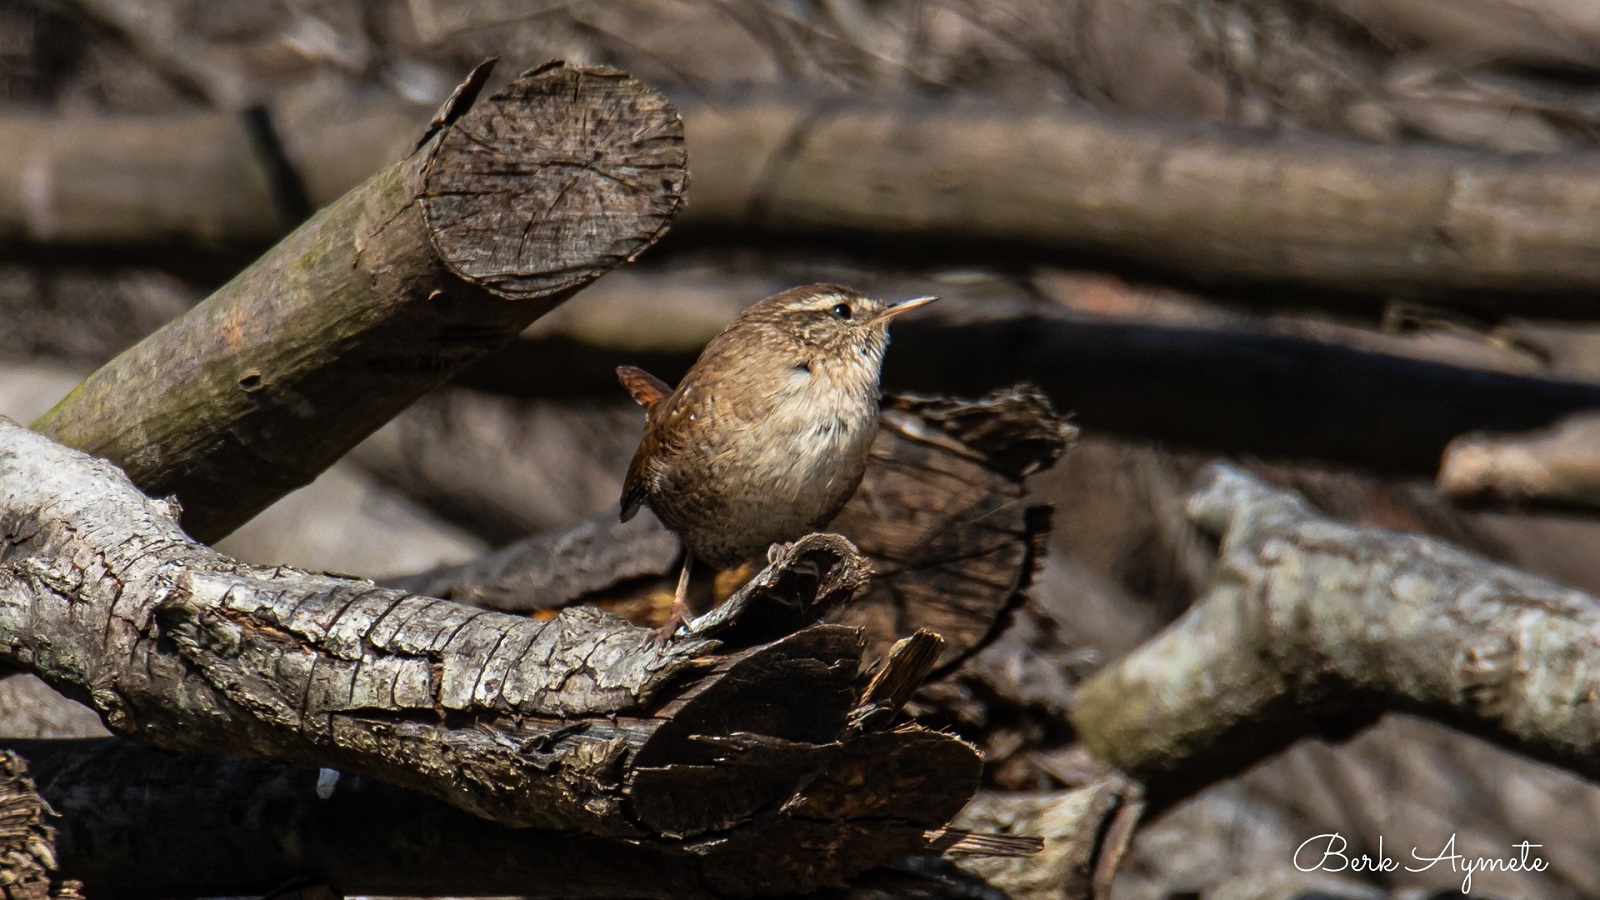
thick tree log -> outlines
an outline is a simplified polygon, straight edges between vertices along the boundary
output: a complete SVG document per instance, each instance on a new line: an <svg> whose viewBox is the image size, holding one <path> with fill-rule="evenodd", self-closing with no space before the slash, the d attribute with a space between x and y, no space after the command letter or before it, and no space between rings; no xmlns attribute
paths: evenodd
<svg viewBox="0 0 1600 900"><path fill-rule="evenodd" d="M1588 308L1582 295L1600 286L1593 260L1600 252L1600 235L1587 211L1600 201L1600 155L1524 158L1420 146L1383 146L1347 140L1270 137L1240 130L1161 124L1076 110L1069 117L949 102L912 107L867 101L787 102L765 99L758 104L689 110L689 139L698 154L694 224L726 224L778 233L859 233L969 241L977 237L1042 247L1098 251L1204 281L1289 283L1346 290L1422 294L1439 303L1451 292L1516 296L1565 295L1569 311ZM862 154L862 146L893 149Z"/></svg>
<svg viewBox="0 0 1600 900"><path fill-rule="evenodd" d="M878 235L966 241L986 239L1034 248L1091 250L1205 281L1289 283L1358 292L1399 293L1513 312L1558 311L1593 316L1584 295L1600 287L1593 260L1600 252L1600 231L1586 212L1600 201L1600 158L1588 153L1527 158L1422 145L1378 145L1345 139L1286 137L1091 113L1004 109L944 101L811 100L770 96L702 105L689 110L689 138L696 152L696 199L683 224L777 234ZM85 222L76 233L104 242L114 222L165 221L176 233L215 234L217 223L241 222L241 233L258 236L283 218L235 122L186 126L215 146L184 142L154 172L190 171L193 185L253 184L248 198L224 191L163 193L158 176L123 205L124 218L96 217L87 197L72 201L72 215L49 212L50 222ZM105 146L171 142L171 126L107 123L95 141L77 141L29 128L17 129L16 164L1 174L0 219L17 238L51 233L35 207L54 207L52 170L123 172L127 164L101 165ZM316 142L337 155L361 145L389 146L367 133L404 117L361 116L362 141ZM120 229L132 244L148 240L144 226ZM76 121L60 127L80 135L87 126ZM176 209L169 195L194 200ZM311 169L329 169L330 163L302 161Z"/></svg>
<svg viewBox="0 0 1600 900"><path fill-rule="evenodd" d="M1445 493L1457 499L1592 510L1600 508L1600 457L1595 453L1600 441L1600 416L1585 411L1559 421L1547 429L1525 434L1466 434L1453 441L1446 448L1438 476L1438 487Z"/></svg>
<svg viewBox="0 0 1600 900"><path fill-rule="evenodd" d="M205 541L218 538L285 493L303 485L398 411L595 278L654 243L681 202L685 176L679 119L665 99L618 72L555 65L529 72L469 111L456 108L420 151L374 176L304 225L212 297L97 371L33 427L63 442L117 462L146 492L179 498L187 530Z"/></svg>
<svg viewBox="0 0 1600 900"><path fill-rule="evenodd" d="M1223 539L1222 558L1211 592L1165 632L1080 685L1072 718L1082 741L1096 756L1144 782L1156 809L1240 771L1300 738L1315 734L1348 735L1391 708L1427 717L1592 779L1600 776L1600 720L1590 702L1600 694L1600 599L1483 559L1433 538L1337 524L1311 510L1296 494L1275 491L1232 468L1212 467L1190 502L1191 518Z"/></svg>
<svg viewBox="0 0 1600 900"><path fill-rule="evenodd" d="M124 900L187 896L236 896L258 894L297 879L337 886L343 895L519 895L533 888L554 896L619 897L633 896L706 897L696 858L636 842L536 829L508 829L427 797L360 776L202 754L169 754L122 740L19 742L11 747L28 760L43 797L59 815L58 855L63 870L84 882L91 897Z"/></svg>
<svg viewBox="0 0 1600 900"><path fill-rule="evenodd" d="M946 667L980 649L998 633L1032 581L1049 527L1049 506L1026 503L1026 477L1054 464L1076 434L1037 391L1023 386L971 401L898 397L885 398L882 423L862 486L829 527L852 540L873 567L874 577L859 598L833 615L832 620L865 628L871 657L881 656L901 636L922 627L942 635L945 644L942 662ZM555 610L576 603L594 603L640 624L661 624L671 602L678 542L648 515L619 526L612 508L563 531L531 537L471 562L389 581L392 586L494 609L525 612ZM499 480L491 471L479 474L488 484ZM696 582L695 589L711 592L712 584Z"/></svg>
<svg viewBox="0 0 1600 900"><path fill-rule="evenodd" d="M637 840L697 857L706 889L737 895L823 886L923 846L922 833L945 824L977 787L979 757L954 738L913 729L864 733L850 725L863 646L858 633L839 626L814 626L766 644L857 593L866 578L866 564L842 538L820 534L798 542L725 605L714 628L663 647L606 613L578 607L543 622L469 608L349 579L242 565L186 538L168 503L145 498L113 467L8 422L0 425L0 660L29 669L99 711L113 732L172 750L200 750L350 770L421 791L502 823ZM732 653L712 658L710 637Z"/></svg>
<svg viewBox="0 0 1600 900"><path fill-rule="evenodd" d="M42 798L59 814L58 856L62 873L82 881L96 900L155 900L166 897L250 894L295 881L334 886L341 895L522 895L536 888L541 896L699 898L717 896L704 881L697 858L638 841L497 826L432 799L361 776L199 754L167 754L121 740L10 742L8 748L27 760ZM1034 805L1019 815L1004 816L1005 802L994 798L955 828L926 834L924 853L947 853L969 868L1028 850L1036 823L1061 841L1049 858L1053 875L1063 857L1079 865L1118 848L1102 848L1092 821L1114 811L1124 786L1104 781L1067 797L1055 815Z"/></svg>

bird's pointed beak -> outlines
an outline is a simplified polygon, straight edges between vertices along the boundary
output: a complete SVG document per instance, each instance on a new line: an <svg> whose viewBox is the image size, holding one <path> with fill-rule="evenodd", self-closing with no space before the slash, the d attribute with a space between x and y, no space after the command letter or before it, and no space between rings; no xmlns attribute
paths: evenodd
<svg viewBox="0 0 1600 900"><path fill-rule="evenodd" d="M875 316L875 321L885 321L929 304L940 298L936 296L923 296L901 302L885 308Z"/></svg>

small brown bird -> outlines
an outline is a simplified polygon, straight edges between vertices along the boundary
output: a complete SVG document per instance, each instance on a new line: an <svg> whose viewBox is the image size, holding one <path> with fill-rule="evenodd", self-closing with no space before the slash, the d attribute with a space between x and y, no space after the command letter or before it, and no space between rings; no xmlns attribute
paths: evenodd
<svg viewBox="0 0 1600 900"><path fill-rule="evenodd" d="M641 369L620 367L617 376L647 412L646 427L623 486L621 520L628 521L644 503L681 539L686 551L670 621L656 634L664 639L692 612L687 605L688 576L696 558L720 569L735 567L779 542L791 541L828 524L850 498L862 479L879 420L879 379L891 319L936 300L925 296L890 306L838 285L818 284L790 289L752 305L711 341L675 390Z"/></svg>

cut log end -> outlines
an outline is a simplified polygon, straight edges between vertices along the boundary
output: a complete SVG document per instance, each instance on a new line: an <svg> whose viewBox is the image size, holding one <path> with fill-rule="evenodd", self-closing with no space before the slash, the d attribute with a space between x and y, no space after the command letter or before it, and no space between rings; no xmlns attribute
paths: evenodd
<svg viewBox="0 0 1600 900"><path fill-rule="evenodd" d="M583 285L655 243L682 202L687 180L682 121L668 99L620 71L555 64L527 72L446 128L433 149L420 199L434 246L452 273L509 300L543 299ZM541 170L560 169L561 178L536 177Z"/></svg>

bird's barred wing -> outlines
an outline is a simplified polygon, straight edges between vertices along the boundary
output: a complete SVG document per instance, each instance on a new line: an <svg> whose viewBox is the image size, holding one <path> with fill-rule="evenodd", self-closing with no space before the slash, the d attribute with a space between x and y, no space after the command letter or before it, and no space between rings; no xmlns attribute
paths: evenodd
<svg viewBox="0 0 1600 900"><path fill-rule="evenodd" d="M672 388L660 379L637 367L631 366L619 366L616 371L619 380L635 401L646 409L647 424L639 446L630 464L623 486L620 520L625 522L631 519L648 496L651 459L662 449L659 439L660 429L658 422L664 403L672 393Z"/></svg>

